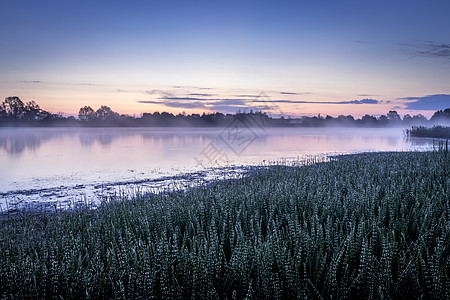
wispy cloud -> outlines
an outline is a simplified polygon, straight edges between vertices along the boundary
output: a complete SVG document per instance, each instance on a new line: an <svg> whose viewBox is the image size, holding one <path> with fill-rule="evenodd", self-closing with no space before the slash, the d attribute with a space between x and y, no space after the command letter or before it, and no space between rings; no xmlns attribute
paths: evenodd
<svg viewBox="0 0 450 300"><path fill-rule="evenodd" d="M260 110L264 111L267 110L267 99L243 97L235 98L224 98L206 97L211 94L192 93L188 95L198 95L202 97L190 97L168 96L159 97L157 100L148 100L138 101L139 103L146 104L156 104L163 105L174 108L197 109L206 109L214 111L220 111L226 113L233 113L239 110L245 110L249 108L256 110ZM297 104L328 104L339 105L352 104L356 105L365 104L378 104L384 102L380 100L366 98L366 99L343 101L314 101L292 100L282 100L270 99L271 105L276 103ZM240 96L250 96L248 95L237 95Z"/></svg>
<svg viewBox="0 0 450 300"><path fill-rule="evenodd" d="M314 93L308 92L285 92L281 91L280 94L285 95L309 95Z"/></svg>
<svg viewBox="0 0 450 300"><path fill-rule="evenodd" d="M172 102L165 102L164 104L169 107L178 108L194 109L195 108L207 108L207 106L203 103L199 101L189 102L190 103L182 102L178 102L174 101Z"/></svg>
<svg viewBox="0 0 450 300"><path fill-rule="evenodd" d="M445 109L450 107L450 94L434 94L432 95L428 95L420 97L408 97L398 99L400 100L404 100L408 101L405 108L411 110L440 110Z"/></svg>
<svg viewBox="0 0 450 300"><path fill-rule="evenodd" d="M164 97L160 98L160 100L164 100L169 101L173 100L178 101L198 101L207 100L209 99L205 99L196 97L176 97L166 96L168 97Z"/></svg>
<svg viewBox="0 0 450 300"><path fill-rule="evenodd" d="M239 95L234 95L235 97L244 98L255 98L259 97L259 95L245 94L237 94Z"/></svg>
<svg viewBox="0 0 450 300"><path fill-rule="evenodd" d="M55 85L62 85L79 86L105 86L105 85L93 83L85 83L67 82L52 82L46 81L35 80L31 81L20 81L23 83L36 84Z"/></svg>
<svg viewBox="0 0 450 300"><path fill-rule="evenodd" d="M197 93L190 93L187 95L192 96L197 96L206 97L210 97L215 96L215 94L211 94Z"/></svg>
<svg viewBox="0 0 450 300"><path fill-rule="evenodd" d="M166 103L159 101L145 100L136 101L139 103L144 104L164 104Z"/></svg>
<svg viewBox="0 0 450 300"><path fill-rule="evenodd" d="M219 111L227 113L235 113L236 111L245 109L248 105L247 106L248 99L238 98L210 98L188 97L162 97L157 100L144 100L138 101L138 103L147 104L155 104L164 105L168 107L176 108L195 109L206 109L215 111Z"/></svg>
<svg viewBox="0 0 450 300"><path fill-rule="evenodd" d="M450 43L441 43L433 41L427 41L421 44L405 44L402 46L406 46L413 50L413 54L403 60L405 61L419 57L428 57L439 58L450 59Z"/></svg>
<svg viewBox="0 0 450 300"><path fill-rule="evenodd" d="M378 104L383 102L384 101L373 99L363 99L361 100L340 101L309 101L289 100L272 100L272 102L278 103L282 103L303 104ZM255 102L262 102L264 101L260 101L256 100Z"/></svg>
<svg viewBox="0 0 450 300"><path fill-rule="evenodd" d="M144 100L140 100L142 101L138 101L138 103L145 104L155 104L164 105L168 107L179 108L184 108L188 109L195 108L207 108L205 104L205 103L198 101L189 102L169 101L162 101Z"/></svg>
<svg viewBox="0 0 450 300"><path fill-rule="evenodd" d="M173 87L173 88L178 89L190 89L207 90L213 90L213 88L209 87L204 87L192 86L176 85L174 86Z"/></svg>
<svg viewBox="0 0 450 300"><path fill-rule="evenodd" d="M376 97L380 95L372 94L358 94L358 97Z"/></svg>

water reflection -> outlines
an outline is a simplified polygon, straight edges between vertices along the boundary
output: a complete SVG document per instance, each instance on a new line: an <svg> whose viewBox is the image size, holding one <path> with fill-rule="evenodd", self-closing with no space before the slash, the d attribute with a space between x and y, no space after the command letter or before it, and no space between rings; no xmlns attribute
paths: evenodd
<svg viewBox="0 0 450 300"><path fill-rule="evenodd" d="M199 172L210 167L223 167L235 165L247 165L294 159L305 156L335 153L349 153L373 151L394 151L433 148L433 139L417 138L406 138L401 129L366 129L291 128L255 130L256 139L244 147L243 152L234 151L230 144L219 138L224 129L217 128L39 128L35 129L15 128L0 128L0 196L0 208L4 199L19 201L41 201L40 198L73 199L77 197L81 200L99 186L104 186L119 182L146 182L166 176L178 175L182 173ZM218 165L214 162L199 165L196 158L205 159L201 155L212 142L219 151L227 155L227 163ZM26 199L26 195L34 195L35 200Z"/></svg>
<svg viewBox="0 0 450 300"><path fill-rule="evenodd" d="M26 151L30 151L32 152L38 150L42 144L52 140L58 139L62 139L66 133L56 130L52 130L30 129L18 128L6 129L2 128L0 131L0 150L3 150L7 155L12 156L17 156L21 154Z"/></svg>
<svg viewBox="0 0 450 300"><path fill-rule="evenodd" d="M192 128L194 129L178 128L65 128L40 128L36 129L16 128L0 128L0 150L12 157L19 156L25 152L37 152L44 144L65 140L70 148L81 146L90 149L99 144L102 148L108 148L119 140L127 140L131 143L128 147L138 147L149 143L157 147L174 148L185 148L194 145L203 145L216 140L222 129ZM438 143L431 139L423 138L411 138L401 135L399 130L392 135L392 129L363 129L351 130L347 129L335 130L324 128L317 129L305 128L291 128L289 129L269 129L257 132L257 136L251 148L256 149L260 147L282 150L283 147L294 147L298 150L311 150L319 148L323 151L343 151L371 147L375 150L405 150L411 147L430 147Z"/></svg>

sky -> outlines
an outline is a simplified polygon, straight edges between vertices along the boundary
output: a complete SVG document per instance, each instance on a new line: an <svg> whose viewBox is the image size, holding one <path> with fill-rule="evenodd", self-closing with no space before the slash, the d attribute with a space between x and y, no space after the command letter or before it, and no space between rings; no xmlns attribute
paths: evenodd
<svg viewBox="0 0 450 300"><path fill-rule="evenodd" d="M299 116L352 114L356 117L366 114L380 115L396 109L400 114L422 114L429 117L437 110L450 107L450 0L347 1L146 1L0 0L0 101L9 96L17 96L26 102L34 100L45 110L76 116L80 107L88 105L96 109L104 104L121 113L139 116L144 112L198 113L219 111L229 113L270 107L272 115Z"/></svg>

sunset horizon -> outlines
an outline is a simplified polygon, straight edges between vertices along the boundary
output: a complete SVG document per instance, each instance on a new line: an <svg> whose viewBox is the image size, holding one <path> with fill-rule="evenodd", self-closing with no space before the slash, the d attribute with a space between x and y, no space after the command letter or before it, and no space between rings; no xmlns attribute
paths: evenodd
<svg viewBox="0 0 450 300"><path fill-rule="evenodd" d="M28 102L33 100L46 110L76 116L80 107L88 105L95 109L105 104L120 113L138 116L144 112L197 113L233 113L246 107L263 91L277 105L286 117L350 114L357 117L367 114L378 116L395 109L401 116L423 114L429 119L435 111L450 107L450 41L444 28L450 28L450 21L446 15L450 8L450 4L442 0L425 3L420 1L363 3L357 1L331 2L326 5L299 2L280 5L268 1L212 3L206 1L165 3L138 2L127 4L117 1L92 3L85 1L64 4L54 1L35 2L31 1L8 2L3 5L0 16L6 25L1 28L0 69L0 99L15 95Z"/></svg>

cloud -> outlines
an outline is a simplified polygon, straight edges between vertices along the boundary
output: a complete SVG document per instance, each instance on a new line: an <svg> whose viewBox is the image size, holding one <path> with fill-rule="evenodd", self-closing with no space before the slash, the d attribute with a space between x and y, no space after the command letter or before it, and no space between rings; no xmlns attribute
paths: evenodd
<svg viewBox="0 0 450 300"><path fill-rule="evenodd" d="M168 106L166 107L179 108L192 109L199 108L212 110L226 112L235 112L239 110L245 109L247 107L246 102L249 100L240 98L220 99L210 98L184 97L163 97L156 100L144 100L138 101L138 103L147 104L158 104Z"/></svg>
<svg viewBox="0 0 450 300"><path fill-rule="evenodd" d="M441 58L450 59L450 43L441 43L433 41L428 41L422 44L414 44L404 45L414 49L412 53L414 54L403 60L409 60L418 57L426 57Z"/></svg>
<svg viewBox="0 0 450 300"><path fill-rule="evenodd" d="M195 96L210 97L215 96L215 94L211 94L195 93L190 93L187 95L191 96Z"/></svg>
<svg viewBox="0 0 450 300"><path fill-rule="evenodd" d="M174 87L173 85L173 88L178 89L190 89L188 88L203 90L211 90L214 88L206 87L190 86L175 85Z"/></svg>
<svg viewBox="0 0 450 300"><path fill-rule="evenodd" d="M281 91L280 94L285 95L311 95L315 93L309 92L285 92Z"/></svg>
<svg viewBox="0 0 450 300"><path fill-rule="evenodd" d="M213 105L233 105L244 107L248 106L247 105L247 101L249 100L243 99L219 99L218 101L210 103Z"/></svg>
<svg viewBox="0 0 450 300"><path fill-rule="evenodd" d="M205 99L194 97L174 97L169 96L160 98L162 100L169 100L182 101L198 101L205 100Z"/></svg>
<svg viewBox="0 0 450 300"><path fill-rule="evenodd" d="M145 100L136 101L139 103L146 104L166 104L163 102L157 101Z"/></svg>
<svg viewBox="0 0 450 300"><path fill-rule="evenodd" d="M328 101L324 102L316 101L309 101L289 100L273 100L270 102L278 103L282 103L303 104L376 104L384 102L380 100L370 99L363 99L361 100L340 101ZM262 100L261 101L255 100L255 102L266 102Z"/></svg>
<svg viewBox="0 0 450 300"><path fill-rule="evenodd" d="M140 100L142 101L137 101L138 103L145 104L157 104L164 105L168 107L181 108L205 108L205 104L199 101L190 102L188 103L184 102L170 101L160 101L144 100Z"/></svg>
<svg viewBox="0 0 450 300"><path fill-rule="evenodd" d="M346 101L338 102L338 104L376 104L381 103L381 101L373 99L363 99L361 100L356 100Z"/></svg>
<svg viewBox="0 0 450 300"><path fill-rule="evenodd" d="M410 97L400 98L400 100L404 100L408 101L405 108L411 110L440 110L445 109L450 107L450 94L432 94L434 95L429 95L421 97Z"/></svg>
<svg viewBox="0 0 450 300"><path fill-rule="evenodd" d="M299 92L301 93L295 92L285 92L281 91L280 94L285 95L305 95L314 94L310 92Z"/></svg>
<svg viewBox="0 0 450 300"><path fill-rule="evenodd" d="M258 95L245 94L242 94L238 95L234 95L235 97L246 98L255 98L260 96Z"/></svg>
<svg viewBox="0 0 450 300"><path fill-rule="evenodd" d="M173 95L172 93L164 90L152 89L154 90L147 90L146 89L145 94L152 95L160 95L169 96Z"/></svg>
<svg viewBox="0 0 450 300"><path fill-rule="evenodd" d="M195 108L206 108L205 104L199 101L196 101L192 102L188 102L190 103L182 102L165 102L164 104L169 107L178 108L186 108L190 109Z"/></svg>
<svg viewBox="0 0 450 300"><path fill-rule="evenodd" d="M205 109L215 111L220 111L224 113L233 113L239 110L244 111L247 109L266 111L277 107L276 103L303 104L376 104L381 103L384 101L367 98L355 100L341 101L326 101L322 102L318 101L288 100L281 100L271 99L266 96L244 94L236 95L232 98L220 98L212 97L217 94L197 93L193 93L185 94L188 96L178 96L170 95L166 92L158 90L153 90L145 92L151 96L158 94L159 98L146 101L138 101L138 103L147 104L156 104L163 105L174 108L197 109ZM284 92L279 92L288 95L298 95L302 93Z"/></svg>
<svg viewBox="0 0 450 300"><path fill-rule="evenodd" d="M359 97L371 97L378 96L380 95L370 94L358 94Z"/></svg>
<svg viewBox="0 0 450 300"><path fill-rule="evenodd" d="M62 82L51 82L36 80L32 81L21 81L22 83L37 84L41 84L58 85L62 85L79 86L105 86L101 84L87 83L80 83Z"/></svg>

